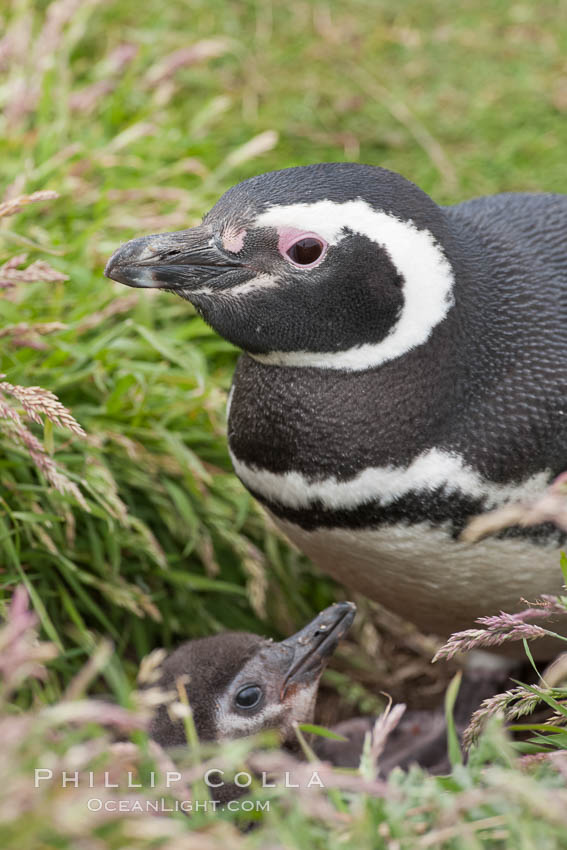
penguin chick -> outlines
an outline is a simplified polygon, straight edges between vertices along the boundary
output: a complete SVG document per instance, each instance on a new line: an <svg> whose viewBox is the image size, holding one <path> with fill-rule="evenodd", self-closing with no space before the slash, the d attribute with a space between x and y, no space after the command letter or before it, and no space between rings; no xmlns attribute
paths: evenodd
<svg viewBox="0 0 567 850"><path fill-rule="evenodd" d="M278 730L282 747L291 751L299 749L294 725L312 722L320 677L339 640L347 633L357 610L353 602L342 602L327 608L299 632L279 643L248 633L231 632L186 642L170 654L148 675L143 664L139 677L141 687L157 687L162 692L175 694L178 683L186 689L199 739L205 741L219 741L241 737L272 729ZM448 773L451 767L448 755L445 713L442 709L406 711L387 737L378 764L379 776L386 777L395 766L406 770L414 763L433 774ZM508 685L510 670L501 665L489 667L471 665L464 675L455 706L454 717L457 731L460 737L482 701L505 689ZM315 737L311 746L319 758L339 767L359 767L366 734L371 733L377 718L355 717L331 727L332 731L343 737L344 741ZM162 701L151 720L149 734L163 747L186 746L184 723L170 711L169 704ZM238 796L238 789L231 785L221 793Z"/></svg>
<svg viewBox="0 0 567 850"><path fill-rule="evenodd" d="M163 288L186 298L218 333L242 349L229 400L228 441L235 472L290 539L326 573L415 623L421 631L443 635L473 627L478 617L519 609L520 599L561 592L560 549L566 538L548 523L528 529L517 526L473 546L458 539L469 518L495 507L534 496L567 467L567 196L558 194L501 194L443 207L405 178L388 170L355 163L324 163L258 175L228 190L196 228L135 239L116 250L104 274L130 286ZM533 649L550 656L542 640Z"/></svg>
<svg viewBox="0 0 567 850"><path fill-rule="evenodd" d="M297 745L294 724L312 721L320 677L339 640L346 634L354 619L357 607L351 602L341 602L328 607L299 632L279 643L251 633L229 632L184 643L168 656L159 667L150 686L175 693L178 681L185 687L199 740L219 741L251 735L269 729L278 729L282 746L295 749ZM151 737L164 747L186 745L186 739L183 721L170 715L167 705L161 704L155 713L149 728Z"/></svg>

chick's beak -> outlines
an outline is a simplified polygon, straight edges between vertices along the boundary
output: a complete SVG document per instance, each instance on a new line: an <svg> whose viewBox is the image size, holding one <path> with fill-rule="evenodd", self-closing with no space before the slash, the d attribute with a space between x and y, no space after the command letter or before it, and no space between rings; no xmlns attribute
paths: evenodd
<svg viewBox="0 0 567 850"><path fill-rule="evenodd" d="M356 605L351 602L341 602L333 605L323 611L306 626L294 635L279 644L294 653L284 680L282 698L290 686L295 685L305 686L314 682L319 678L339 641L349 630L356 613Z"/></svg>
<svg viewBox="0 0 567 850"><path fill-rule="evenodd" d="M179 289L190 290L195 287L201 287L209 281L227 272L242 267L236 258L229 257L217 246L211 225L202 225L189 229L170 233L158 234L131 240L116 250L108 262L104 271L106 277L133 287L166 289L171 290Z"/></svg>

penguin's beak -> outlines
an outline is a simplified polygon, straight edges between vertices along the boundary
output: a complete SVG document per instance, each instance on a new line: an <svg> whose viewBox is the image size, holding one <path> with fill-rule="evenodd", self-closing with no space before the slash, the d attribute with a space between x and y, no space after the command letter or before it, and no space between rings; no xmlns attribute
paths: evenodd
<svg viewBox="0 0 567 850"><path fill-rule="evenodd" d="M186 230L143 237L131 240L116 250L108 262L104 271L106 277L132 287L190 291L195 286L201 287L205 283L230 271L241 268L241 264L234 257L226 255L217 244L211 225L201 225Z"/></svg>
<svg viewBox="0 0 567 850"><path fill-rule="evenodd" d="M279 644L294 653L284 680L282 699L290 687L308 685L318 680L340 639L348 632L356 613L356 605L352 602L341 602L333 605L323 611L303 629Z"/></svg>

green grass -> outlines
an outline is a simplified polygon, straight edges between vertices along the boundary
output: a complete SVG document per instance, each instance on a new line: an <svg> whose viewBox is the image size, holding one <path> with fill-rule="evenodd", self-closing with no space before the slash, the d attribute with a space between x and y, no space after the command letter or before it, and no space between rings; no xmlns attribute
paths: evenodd
<svg viewBox="0 0 567 850"><path fill-rule="evenodd" d="M0 170L3 188L15 194L53 188L60 199L27 209L0 225L0 263L19 253L46 260L69 278L68 282L23 284L0 300L0 327L61 321L66 327L43 338L46 348L17 347L3 336L0 369L12 384L37 385L54 391L87 431L86 441L58 429L33 427L62 468L81 488L91 512L46 486L27 455L3 435L0 456L0 586L6 598L23 579L30 588L45 634L62 648L46 687L22 694L21 702L55 700L90 653L97 634L113 639L117 661L131 679L141 657L154 647L225 628L248 629L278 636L290 632L342 592L277 537L229 469L223 408L237 354L174 296L135 294L102 278L102 268L111 251L131 236L193 225L230 184L261 171L312 162L355 159L401 171L443 204L486 193L513 190L565 191L565 59L567 31L562 3L425 0L266 3L211 0L81 2L60 32L40 41L48 2L11 0L0 10L0 28L11 46L0 66ZM170 53L207 39L219 39L216 56L184 67L157 84L159 65ZM304 823L289 846L323 846L329 837L320 823L313 834ZM112 52L124 44L135 45L136 54L121 70L113 70ZM368 837L381 818L379 804L363 822L375 824L358 846L395 846L395 837L372 844ZM107 89L85 110L85 88L107 82ZM448 847L498 846L470 836ZM264 152L243 147L262 134ZM475 784L477 775L461 773L458 781ZM23 92L31 97L29 112L22 113ZM31 41L25 42L25 22L31 22ZM531 836L523 846L546 846Z"/></svg>

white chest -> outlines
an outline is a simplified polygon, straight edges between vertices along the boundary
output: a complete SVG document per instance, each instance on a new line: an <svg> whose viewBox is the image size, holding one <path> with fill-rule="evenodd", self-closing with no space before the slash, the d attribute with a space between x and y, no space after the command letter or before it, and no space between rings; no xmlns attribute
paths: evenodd
<svg viewBox="0 0 567 850"><path fill-rule="evenodd" d="M445 636L455 631L472 627L477 617L501 611L512 612L521 608L521 599L535 600L545 593L561 592L562 576L559 565L560 552L557 548L535 546L522 539L487 539L476 544L461 543L453 540L443 528L432 528L428 524L387 526L379 529L321 529L306 531L298 526L273 516L274 521L288 537L324 571L348 587L363 593L416 624L421 630Z"/></svg>
<svg viewBox="0 0 567 850"><path fill-rule="evenodd" d="M348 587L363 593L416 624L422 631L445 635L474 626L476 618L501 611L512 612L521 608L521 599L535 600L545 593L559 593L562 587L562 576L559 565L560 552L556 545L536 546L524 538L487 539L475 544L457 542L450 534L450 521L434 527L428 522L386 523L366 528L342 527L340 522L308 531L293 522L272 514L274 520L290 540L326 572ZM551 473L544 471L516 483L500 484L486 480L456 453L433 448L416 457L408 467L368 467L351 479L339 481L336 477L310 479L296 470L280 474L247 465L232 456L234 467L241 480L254 492L261 494L267 503L308 514L314 504L318 504L331 514L335 511L354 511L366 504L376 505L378 510L403 501L405 496L420 493L426 506L429 495L441 493L446 500L449 517L453 497L463 496L482 502L487 509L515 500L521 500L543 492Z"/></svg>

